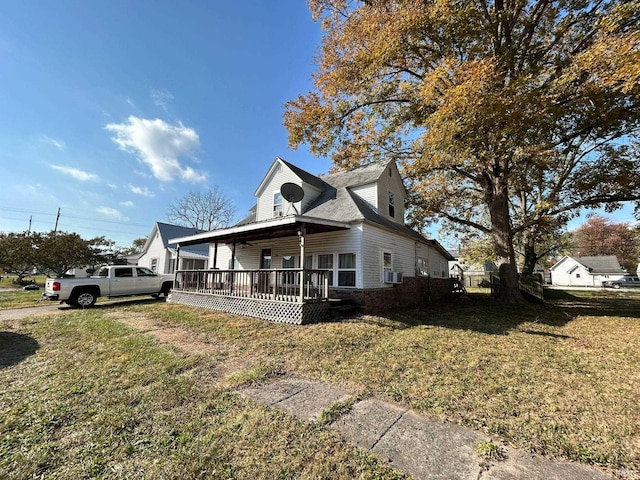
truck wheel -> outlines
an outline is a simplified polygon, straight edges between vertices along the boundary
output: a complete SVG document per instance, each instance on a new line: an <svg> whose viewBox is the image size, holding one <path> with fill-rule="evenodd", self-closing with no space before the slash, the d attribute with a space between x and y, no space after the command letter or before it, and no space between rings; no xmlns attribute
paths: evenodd
<svg viewBox="0 0 640 480"><path fill-rule="evenodd" d="M89 308L93 306L96 302L97 298L93 292L85 291L75 295L71 302L72 305L78 308Z"/></svg>
<svg viewBox="0 0 640 480"><path fill-rule="evenodd" d="M621 288L619 284L613 284L613 288L615 289L619 289Z"/></svg>
<svg viewBox="0 0 640 480"><path fill-rule="evenodd" d="M166 297L168 296L170 292L172 287L172 283L170 282L165 282L162 286L162 288L160 294L164 295Z"/></svg>

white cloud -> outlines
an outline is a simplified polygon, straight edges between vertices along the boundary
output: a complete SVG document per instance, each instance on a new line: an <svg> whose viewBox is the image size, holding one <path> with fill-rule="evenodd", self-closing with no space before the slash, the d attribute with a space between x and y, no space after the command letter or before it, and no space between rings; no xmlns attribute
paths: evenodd
<svg viewBox="0 0 640 480"><path fill-rule="evenodd" d="M134 206L134 203L131 201L123 201L125 202L120 202L120 205L123 207L130 208Z"/></svg>
<svg viewBox="0 0 640 480"><path fill-rule="evenodd" d="M180 157L188 157L199 148L199 137L196 131L179 123L175 125L171 125L160 119L142 119L131 115L126 123L116 124L107 124L106 129L117 135L111 139L123 150L136 154L140 160L150 168L154 177L161 181L171 181L175 179L179 179L190 182L201 182L206 179L206 175L180 163Z"/></svg>
<svg viewBox="0 0 640 480"><path fill-rule="evenodd" d="M53 146L59 150L61 151L65 151L66 149L66 144L64 141L55 139L47 136L43 136L43 141L48 144Z"/></svg>
<svg viewBox="0 0 640 480"><path fill-rule="evenodd" d="M75 168L62 166L58 165L50 165L52 169L56 170L64 174L72 177L78 180L83 181L97 181L100 179L97 175L80 170Z"/></svg>
<svg viewBox="0 0 640 480"><path fill-rule="evenodd" d="M119 220L125 221L129 220L129 219L116 209L109 207L104 206L100 206L100 207L96 209L97 212L112 218Z"/></svg>
<svg viewBox="0 0 640 480"><path fill-rule="evenodd" d="M150 198L155 197L155 194L145 187L141 187L130 185L129 184L129 189L132 193Z"/></svg>
<svg viewBox="0 0 640 480"><path fill-rule="evenodd" d="M154 104L162 108L167 113L167 106L174 98L172 94L168 91L164 89L152 89L150 93L152 99Z"/></svg>

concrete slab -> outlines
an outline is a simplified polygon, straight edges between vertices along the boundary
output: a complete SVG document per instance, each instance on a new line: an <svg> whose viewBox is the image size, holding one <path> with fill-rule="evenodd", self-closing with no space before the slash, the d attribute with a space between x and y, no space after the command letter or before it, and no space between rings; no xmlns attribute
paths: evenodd
<svg viewBox="0 0 640 480"><path fill-rule="evenodd" d="M456 425L434 421L397 406L374 399L368 399L355 404L350 412L334 422L331 428L338 430L346 441L368 450L388 461L390 465L410 475L417 480L609 480L613 478L600 471L584 465L544 458L512 449L507 449L507 459L487 464L474 451L481 441L490 439L485 434ZM302 380L289 379L238 391L259 402L285 411L305 421L316 421L322 411L334 402L349 399L349 393L341 389L324 384Z"/></svg>
<svg viewBox="0 0 640 480"><path fill-rule="evenodd" d="M492 464L489 469L480 476L480 480L577 480L609 480L613 478L604 473L587 466L564 461L558 461L541 457L512 449L507 449L507 459Z"/></svg>
<svg viewBox="0 0 640 480"><path fill-rule="evenodd" d="M488 438L480 433L452 424L445 424L431 421L410 411L400 418L379 441L371 451L389 460L392 466L409 474L416 479L477 480L481 470L481 460L474 451L479 442Z"/></svg>
<svg viewBox="0 0 640 480"><path fill-rule="evenodd" d="M302 420L309 421L317 421L322 411L337 401L346 401L352 396L344 390L324 384L309 382L306 387L297 393L272 404L273 407L281 409L293 415Z"/></svg>
<svg viewBox="0 0 640 480"><path fill-rule="evenodd" d="M270 406L292 396L297 394L308 387L310 382L299 380L281 380L281 381L259 386L246 388L239 390L238 393L249 397L262 404Z"/></svg>
<svg viewBox="0 0 640 480"><path fill-rule="evenodd" d="M333 423L332 427L340 432L345 440L362 448L370 450L375 446L382 437L407 411L407 410L394 405L373 399L368 399L355 404L350 412Z"/></svg>

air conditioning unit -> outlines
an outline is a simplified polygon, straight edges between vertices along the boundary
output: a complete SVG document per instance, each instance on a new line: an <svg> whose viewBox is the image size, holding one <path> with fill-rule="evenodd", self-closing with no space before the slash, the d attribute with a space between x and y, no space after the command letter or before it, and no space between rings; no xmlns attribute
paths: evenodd
<svg viewBox="0 0 640 480"><path fill-rule="evenodd" d="M384 283L399 284L403 283L403 273L401 272L385 271L384 274Z"/></svg>

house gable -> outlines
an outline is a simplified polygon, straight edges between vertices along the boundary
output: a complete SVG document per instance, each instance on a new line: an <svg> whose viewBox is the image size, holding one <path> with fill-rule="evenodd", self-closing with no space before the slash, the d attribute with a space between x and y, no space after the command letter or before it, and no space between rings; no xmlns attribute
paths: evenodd
<svg viewBox="0 0 640 480"><path fill-rule="evenodd" d="M620 266L615 256L579 257L574 257L566 256L551 267L551 280L553 285L584 286L601 286L603 280L614 280L624 276L624 271Z"/></svg>
<svg viewBox="0 0 640 480"><path fill-rule="evenodd" d="M404 226L405 203L408 196L395 162L389 161L386 162L376 162L348 171L335 173L326 177L325 181L337 190L344 188L356 196L362 201L376 214Z"/></svg>
<svg viewBox="0 0 640 480"><path fill-rule="evenodd" d="M170 243L170 239L182 235L187 235L201 233L202 231L194 228L168 224L156 221L143 247L143 249L137 261L137 265L149 267L158 273L172 273L172 259L176 258L175 244ZM204 244L185 247L181 250L181 257L205 261L205 265L208 258L209 250L208 244Z"/></svg>
<svg viewBox="0 0 640 480"><path fill-rule="evenodd" d="M255 221L269 220L275 217L299 214L305 211L309 205L315 201L325 189L324 181L296 167L280 158L276 158L258 187L254 194L257 199L255 215ZM301 187L304 193L302 200L290 205L280 194L281 186L286 183L293 183Z"/></svg>

